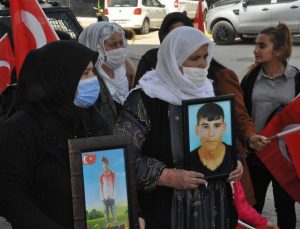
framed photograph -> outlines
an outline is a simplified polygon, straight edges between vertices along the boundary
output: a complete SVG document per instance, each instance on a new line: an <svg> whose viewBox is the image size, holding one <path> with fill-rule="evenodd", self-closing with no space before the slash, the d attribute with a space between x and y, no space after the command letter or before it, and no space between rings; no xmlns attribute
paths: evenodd
<svg viewBox="0 0 300 229"><path fill-rule="evenodd" d="M131 139L128 135L113 135L109 136L105 136L68 140L71 178L73 204L74 226L75 229L133 229L138 228L137 204L134 173L134 164L131 151L132 146Z"/></svg>
<svg viewBox="0 0 300 229"><path fill-rule="evenodd" d="M183 101L184 138L185 152L185 163L186 169L203 173L206 180L227 176L231 171L235 169L237 161L237 155L235 138L234 133L234 95L224 95L226 96L221 96L198 99L188 100Z"/></svg>

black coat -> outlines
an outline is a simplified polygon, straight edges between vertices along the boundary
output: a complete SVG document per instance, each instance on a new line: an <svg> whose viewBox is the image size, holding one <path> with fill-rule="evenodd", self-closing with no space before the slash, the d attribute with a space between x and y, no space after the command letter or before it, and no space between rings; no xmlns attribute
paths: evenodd
<svg viewBox="0 0 300 229"><path fill-rule="evenodd" d="M62 228L69 229L73 228L73 217L68 148L67 141L72 138L95 136L109 133L109 129L113 125L107 125L108 121L104 118L110 114L101 115L103 107L106 112L109 108L101 105L101 98L97 99L97 104L87 109L76 107L73 103L79 81L84 71L90 62L96 61L97 53L76 42L66 41L57 41L29 53L24 62L19 78L14 105L16 113L3 123L0 130L0 215L5 217L12 225L14 229L57 229ZM105 96L102 103L108 101Z"/></svg>

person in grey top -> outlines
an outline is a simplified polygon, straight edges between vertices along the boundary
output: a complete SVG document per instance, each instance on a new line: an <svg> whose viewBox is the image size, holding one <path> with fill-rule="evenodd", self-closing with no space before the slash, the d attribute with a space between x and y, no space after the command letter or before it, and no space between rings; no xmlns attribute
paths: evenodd
<svg viewBox="0 0 300 229"><path fill-rule="evenodd" d="M258 130L261 131L266 125L273 115L277 113L286 105L293 100L300 90L300 85L299 81L300 75L297 68L288 64L288 61L291 55L292 49L291 32L287 25L280 23L275 27L270 27L262 30L256 39L256 43L254 51L255 59L255 64L251 66L248 72L241 82L241 86L244 93L244 99L248 112L251 116ZM262 163L256 154L250 154L247 159L255 193L256 203L254 207L261 214L264 204L268 186L272 180L274 198L277 218L278 227L286 229L294 229L296 225L295 202L291 197L275 179L265 166Z"/></svg>

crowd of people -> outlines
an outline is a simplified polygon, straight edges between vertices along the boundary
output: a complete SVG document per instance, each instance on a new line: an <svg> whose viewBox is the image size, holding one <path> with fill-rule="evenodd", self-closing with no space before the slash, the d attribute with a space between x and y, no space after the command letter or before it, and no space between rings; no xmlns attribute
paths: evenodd
<svg viewBox="0 0 300 229"><path fill-rule="evenodd" d="M235 229L240 220L254 227L296 229L295 201L275 179L255 153L268 147L270 140L260 133L270 119L300 93L300 74L297 68L289 64L292 48L291 32L284 23L262 30L256 39L254 51L255 61L240 83L236 74L213 57L214 42L203 33L194 27L187 15L176 12L167 15L159 31L160 47L149 51L143 55L137 67L127 55L128 49L127 39L133 38L117 24L106 21L94 23L83 30L78 41L55 41L28 53L22 66L10 103L5 102L5 108L1 106L0 147L0 216L4 216L14 229L39 228L48 229L74 229L68 143L69 139L127 133L133 138L134 166L130 167L135 173L140 228L155 229L177 228L182 229ZM190 151L190 167L186 166L185 150L183 101L220 96L234 94L235 129L237 144L228 145L222 138L229 124L225 122L224 108L216 103L207 103L198 110L195 131L201 145ZM261 215L265 201L267 188L272 181L277 218L277 222L273 222ZM107 158L102 158L104 169L101 179L102 196L110 173ZM115 201L110 205L106 199L105 218L109 222L109 210L111 210L113 220L117 221ZM219 172L226 175L207 179L207 175Z"/></svg>

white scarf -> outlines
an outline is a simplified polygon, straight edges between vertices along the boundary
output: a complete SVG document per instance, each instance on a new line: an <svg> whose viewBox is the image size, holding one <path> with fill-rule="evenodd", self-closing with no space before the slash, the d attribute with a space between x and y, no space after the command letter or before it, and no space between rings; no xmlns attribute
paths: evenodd
<svg viewBox="0 0 300 229"><path fill-rule="evenodd" d="M122 66L114 71L114 77L116 78L112 79L103 69L103 68L97 65L97 67L96 65L97 70L103 78L114 100L122 105L124 105L124 103L129 93L129 85L128 80L126 74L126 69L125 65Z"/></svg>
<svg viewBox="0 0 300 229"><path fill-rule="evenodd" d="M212 41L205 36L200 30L191 27L181 26L171 31L163 41L159 49L157 64L155 69L144 74L142 78L139 80L139 84L145 93L152 98L158 98L169 103L176 105L181 105L183 100L194 99L198 98L211 97L215 95L213 90L212 83L207 77L202 87L198 87L189 79L182 74L179 68L187 58L203 45L208 44L207 70L212 58L212 50L214 45Z"/></svg>

